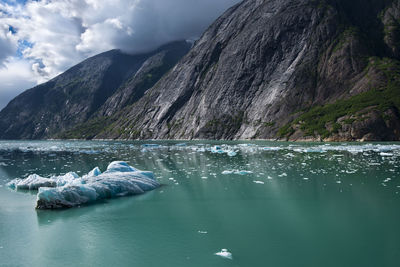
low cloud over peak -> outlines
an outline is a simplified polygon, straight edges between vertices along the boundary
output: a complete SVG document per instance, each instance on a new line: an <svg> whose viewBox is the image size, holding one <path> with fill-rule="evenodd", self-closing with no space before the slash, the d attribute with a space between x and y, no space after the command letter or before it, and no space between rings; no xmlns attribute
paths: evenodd
<svg viewBox="0 0 400 267"><path fill-rule="evenodd" d="M8 77L8 87L0 79L0 99L4 100L7 91L7 99L27 88L13 88L21 85L11 80L21 78L19 74L14 72L18 66L24 66L24 76L28 82L28 86L45 81L57 75L73 65L88 57L107 50L117 48L129 53L138 53L154 49L163 44L177 39L195 39L225 10L240 0L88 0L41 0L24 2L12 1L0 3L0 77ZM26 66L30 66L29 77L27 77L27 70ZM0 103L0 109L4 107L4 103ZM9 93L14 90L16 94Z"/></svg>

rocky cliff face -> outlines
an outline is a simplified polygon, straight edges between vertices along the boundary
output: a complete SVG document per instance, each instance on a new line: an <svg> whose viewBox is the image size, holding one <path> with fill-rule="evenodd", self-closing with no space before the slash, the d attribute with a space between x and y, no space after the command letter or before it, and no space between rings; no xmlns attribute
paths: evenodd
<svg viewBox="0 0 400 267"><path fill-rule="evenodd" d="M100 132L97 137L127 138L214 139L272 139L309 140L400 140L399 117L399 71L397 57L397 30L399 1L382 1L378 0L360 1L333 0L329 1L303 0L247 0L230 9L209 28L191 50L168 75L164 77L139 100L124 112L123 118L114 123L113 130Z"/></svg>
<svg viewBox="0 0 400 267"><path fill-rule="evenodd" d="M400 140L400 85L399 40L400 0L246 0L230 9L211 25L186 56L166 74L157 57L151 59L151 72L145 63L132 79L128 81L101 105L90 119L56 135L46 135L67 138L174 139L263 139L340 141L345 140Z"/></svg>
<svg viewBox="0 0 400 267"><path fill-rule="evenodd" d="M149 53L136 55L128 55L116 50L109 51L88 59L70 69L61 75L46 83L26 91L10 102L0 113L0 139L36 139L56 137L60 133L64 132L102 114L110 115L127 105L137 97L141 96L149 88L183 56L189 49L191 45L183 41L166 45L155 51Z"/></svg>

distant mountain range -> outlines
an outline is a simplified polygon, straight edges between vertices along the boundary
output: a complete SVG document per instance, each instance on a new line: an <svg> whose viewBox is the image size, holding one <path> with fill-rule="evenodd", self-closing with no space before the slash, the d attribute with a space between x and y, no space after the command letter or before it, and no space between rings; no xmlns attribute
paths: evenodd
<svg viewBox="0 0 400 267"><path fill-rule="evenodd" d="M400 0L245 0L227 11L215 21L194 45L181 41L168 44L150 53L138 55L126 55L115 49L88 59L48 82L26 91L10 102L0 113L0 139L45 139L49 138L94 139L262 139L348 141L360 140L371 141L399 141L400 135Z"/></svg>

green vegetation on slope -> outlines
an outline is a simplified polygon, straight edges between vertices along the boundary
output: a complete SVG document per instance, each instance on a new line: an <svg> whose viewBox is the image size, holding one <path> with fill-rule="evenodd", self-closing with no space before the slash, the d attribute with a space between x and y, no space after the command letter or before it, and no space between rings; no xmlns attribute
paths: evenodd
<svg viewBox="0 0 400 267"><path fill-rule="evenodd" d="M62 133L58 136L56 137L63 139L91 139L100 132L103 131L106 126L110 124L108 118L104 117L100 117L89 121L79 125L72 129Z"/></svg>
<svg viewBox="0 0 400 267"><path fill-rule="evenodd" d="M369 68L375 68L384 74L385 80L382 86L354 96L347 99L339 100L335 103L322 106L316 106L311 108L291 123L281 128L278 133L279 137L288 137L294 133L293 125L298 124L304 132L306 136L314 136L317 134L324 138L329 137L332 133L336 133L341 129L341 125L336 121L340 118L347 115L352 116L369 107L373 107L377 110L383 112L391 108L396 108L400 111L400 62L396 60L387 58L382 59L378 58L371 58ZM328 124L333 124L333 129L328 131L327 127ZM349 123L348 120L343 123Z"/></svg>

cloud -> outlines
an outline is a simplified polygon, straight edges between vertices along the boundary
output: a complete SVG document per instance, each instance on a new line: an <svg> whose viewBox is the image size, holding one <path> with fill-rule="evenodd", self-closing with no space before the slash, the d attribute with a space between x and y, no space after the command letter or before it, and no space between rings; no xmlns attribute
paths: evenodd
<svg viewBox="0 0 400 267"><path fill-rule="evenodd" d="M0 23L0 68L5 66L4 65L4 64L8 57L12 56L16 53L17 49L17 40L13 35L11 31L9 26L5 24L1 25Z"/></svg>
<svg viewBox="0 0 400 267"><path fill-rule="evenodd" d="M0 66L2 66L0 80L0 98L4 100L3 91L10 91L12 87L5 86L2 79L6 76L8 81L22 78L14 67L19 59L25 70L30 63L30 74L28 79L40 83L52 78L86 58L104 51L116 48L129 53L139 53L154 49L165 43L176 40L198 38L206 28L210 24L226 9L240 0L53 0L24 1L11 1L0 3L0 34ZM11 56L20 55L12 59L12 63L7 64Z"/></svg>
<svg viewBox="0 0 400 267"><path fill-rule="evenodd" d="M34 86L37 82L36 78L32 71L31 63L25 60L15 59L11 59L4 63L4 67L0 69L0 79L1 83L0 88L0 110L5 107L10 100L17 95L21 93L25 90L30 88Z"/></svg>

